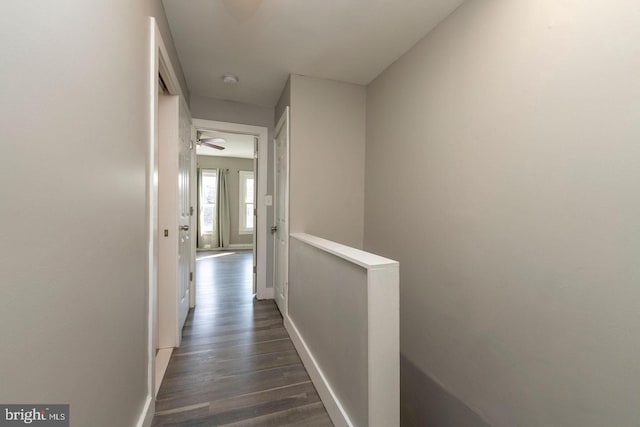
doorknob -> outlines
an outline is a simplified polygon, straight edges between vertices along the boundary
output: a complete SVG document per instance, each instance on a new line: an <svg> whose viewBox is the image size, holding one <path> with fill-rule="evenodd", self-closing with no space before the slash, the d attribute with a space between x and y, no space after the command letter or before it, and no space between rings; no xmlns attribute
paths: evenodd
<svg viewBox="0 0 640 427"><path fill-rule="evenodd" d="M272 226L271 229L271 233L273 233L277 232L278 228L277 226Z"/></svg>
<svg viewBox="0 0 640 427"><path fill-rule="evenodd" d="M179 227L179 230L184 231L188 231L189 229L189 225L183 225Z"/></svg>

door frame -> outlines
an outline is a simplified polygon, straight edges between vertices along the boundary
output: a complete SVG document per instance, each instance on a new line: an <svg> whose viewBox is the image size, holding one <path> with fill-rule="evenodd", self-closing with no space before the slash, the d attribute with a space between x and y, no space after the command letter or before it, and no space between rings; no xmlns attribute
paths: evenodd
<svg viewBox="0 0 640 427"><path fill-rule="evenodd" d="M258 126L193 118L192 123L194 128L200 130L205 130L248 135L254 136L258 138L258 151L257 160L258 172L257 177L258 181L256 210L257 208L257 217L255 233L255 241L257 246L256 257L257 274L256 295L257 299L273 299L273 288L267 288L267 205L266 201L267 191L268 145L268 128L263 126Z"/></svg>
<svg viewBox="0 0 640 427"><path fill-rule="evenodd" d="M170 94L179 96L181 101L189 111L178 79L154 17L149 17L148 24L148 33L149 49L147 58L149 67L147 76L149 108L148 139L146 146L147 167L145 180L146 192L147 262L145 266L145 288L147 300L146 312L147 346L147 389L146 398L136 425L140 427L151 425L155 411L157 327L158 281L158 195L158 152L159 148L158 133L158 112L159 92L158 75L161 75ZM195 252L191 253L191 264L195 265ZM192 282L190 289L191 295L195 295ZM193 231L191 231L190 239L193 239ZM195 162L191 161L194 169Z"/></svg>
<svg viewBox="0 0 640 427"><path fill-rule="evenodd" d="M273 181L274 195L273 204L274 208L273 221L273 225L277 227L277 207L279 202L278 197L284 197L285 213L287 227L286 248L286 256L284 262L284 271L283 273L285 282L284 297L284 313L280 313L286 318L288 315L288 290L289 256L290 215L290 119L290 107L286 106L282 114L275 127L274 133L273 154ZM284 130L287 135L287 152L286 161L287 165L285 194L281 196L278 192L277 173L277 162L278 158L276 138L278 134L283 126L287 126ZM276 272L278 267L277 252L277 247L278 241L274 237L273 242L273 275L272 279L273 287L272 289L275 297L276 280Z"/></svg>

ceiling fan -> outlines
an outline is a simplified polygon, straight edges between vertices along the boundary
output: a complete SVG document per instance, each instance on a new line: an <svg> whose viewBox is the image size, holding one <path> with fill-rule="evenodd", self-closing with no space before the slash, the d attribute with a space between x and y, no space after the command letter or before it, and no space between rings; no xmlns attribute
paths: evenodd
<svg viewBox="0 0 640 427"><path fill-rule="evenodd" d="M217 144L226 142L225 138L217 137L203 137L202 133L199 130L197 133L196 144L200 146L201 145L205 146L219 150L224 150L226 147Z"/></svg>

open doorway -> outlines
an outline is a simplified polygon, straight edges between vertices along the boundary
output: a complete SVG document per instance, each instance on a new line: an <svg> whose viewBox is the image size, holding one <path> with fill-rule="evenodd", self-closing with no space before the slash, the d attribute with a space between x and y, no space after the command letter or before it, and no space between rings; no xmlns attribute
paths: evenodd
<svg viewBox="0 0 640 427"><path fill-rule="evenodd" d="M258 299L273 298L273 288L266 288L266 242L267 238L266 207L270 203L266 196L267 148L267 128L263 127L195 119L193 122L195 130L197 171L196 246L199 260L225 252L243 252L252 254L249 272L252 276L250 291Z"/></svg>
<svg viewBox="0 0 640 427"><path fill-rule="evenodd" d="M206 130L196 130L197 178L197 213L196 248L201 259L205 259L219 252L243 252L246 258L251 253L252 262L240 264L249 268L248 274L253 275L256 258L255 249L257 222L256 193L257 136ZM254 276L247 291L255 295L257 284Z"/></svg>

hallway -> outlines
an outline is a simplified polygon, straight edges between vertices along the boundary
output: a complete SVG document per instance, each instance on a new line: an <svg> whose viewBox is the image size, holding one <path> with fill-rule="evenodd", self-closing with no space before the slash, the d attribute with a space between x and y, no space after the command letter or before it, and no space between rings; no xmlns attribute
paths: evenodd
<svg viewBox="0 0 640 427"><path fill-rule="evenodd" d="M305 370L283 325L281 316L272 300L256 301L251 294L252 268L252 253L243 252L215 252L199 253L197 260L197 306L189 314L184 328L182 346L174 351L157 397L154 426L180 425L201 426L332 426L331 422L318 395Z"/></svg>

